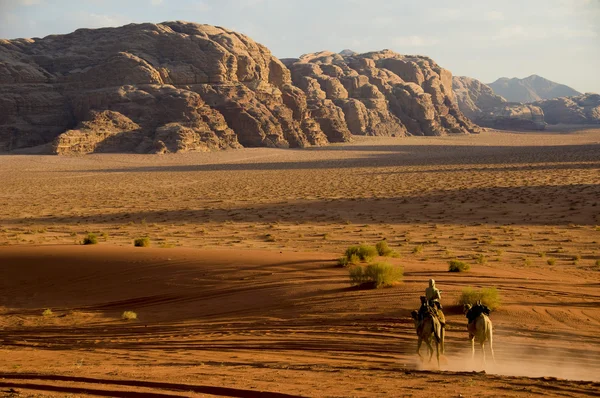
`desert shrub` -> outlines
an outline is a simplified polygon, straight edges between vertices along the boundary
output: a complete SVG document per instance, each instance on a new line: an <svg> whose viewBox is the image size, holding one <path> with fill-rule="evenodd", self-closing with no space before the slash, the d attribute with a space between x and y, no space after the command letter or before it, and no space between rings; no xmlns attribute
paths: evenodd
<svg viewBox="0 0 600 398"><path fill-rule="evenodd" d="M378 256L378 252L376 247L371 246L363 244L358 246L352 246L347 249L345 253L345 257L346 257L350 260L355 256L354 258L358 258L360 261L364 261L368 262Z"/></svg>
<svg viewBox="0 0 600 398"><path fill-rule="evenodd" d="M450 261L449 262L449 272L465 272L469 270L470 269L470 265L464 262L457 260L452 260Z"/></svg>
<svg viewBox="0 0 600 398"><path fill-rule="evenodd" d="M487 257L483 254L478 254L477 253L476 258L477 263L482 264L482 265L487 263Z"/></svg>
<svg viewBox="0 0 600 398"><path fill-rule="evenodd" d="M600 266L600 259L596 260L595 264L596 266Z"/></svg>
<svg viewBox="0 0 600 398"><path fill-rule="evenodd" d="M550 265L555 265L556 261L556 259L554 258L548 258L547 260L547 264Z"/></svg>
<svg viewBox="0 0 600 398"><path fill-rule="evenodd" d="M134 240L134 246L137 247L149 247L150 245L150 241L148 237L143 237Z"/></svg>
<svg viewBox="0 0 600 398"><path fill-rule="evenodd" d="M423 252L423 245L418 245L414 247L412 252L414 253L412 254L419 254Z"/></svg>
<svg viewBox="0 0 600 398"><path fill-rule="evenodd" d="M396 282L400 282L403 276L403 272L401 268L384 262L380 262L367 265L367 266L358 265L354 266L349 269L350 283L354 286L371 286L374 288L389 286Z"/></svg>
<svg viewBox="0 0 600 398"><path fill-rule="evenodd" d="M337 261L337 265L340 267L345 267L349 265L349 259L345 256L341 256Z"/></svg>
<svg viewBox="0 0 600 398"><path fill-rule="evenodd" d="M500 296L498 291L495 287L489 288L483 288L478 290L469 287L464 289L463 290L458 302L459 305L470 304L474 304L479 301L480 301L487 306L492 310L499 308L501 301Z"/></svg>
<svg viewBox="0 0 600 398"><path fill-rule="evenodd" d="M376 248L378 253L380 256L391 257L399 257L399 254L393 250L389 248L388 244L386 240L382 240L376 244Z"/></svg>
<svg viewBox="0 0 600 398"><path fill-rule="evenodd" d="M43 311L42 315L46 317L51 316L53 315L53 311L52 310L48 308Z"/></svg>
<svg viewBox="0 0 600 398"><path fill-rule="evenodd" d="M135 312L131 311L124 311L122 315L122 319L125 320L133 320L137 319L137 315Z"/></svg>
<svg viewBox="0 0 600 398"><path fill-rule="evenodd" d="M92 233L89 233L83 240L83 245L89 245L96 244L98 243L98 239L96 235Z"/></svg>

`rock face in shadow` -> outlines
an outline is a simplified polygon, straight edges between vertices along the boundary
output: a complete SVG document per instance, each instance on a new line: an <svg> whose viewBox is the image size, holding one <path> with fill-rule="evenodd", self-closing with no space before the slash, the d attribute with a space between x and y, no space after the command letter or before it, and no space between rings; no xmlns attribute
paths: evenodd
<svg viewBox="0 0 600 398"><path fill-rule="evenodd" d="M288 63L292 72L265 47L238 33L218 27L181 22L167 22L159 24L133 24L117 28L81 29L67 35L54 35L39 39L0 40L0 152L51 144L56 153L122 152L155 153L225 149L244 146L297 147L316 146L351 140L351 134L392 135L443 135L449 133L471 133L479 131L458 109L453 100L451 74L426 57L406 57L386 51L359 55L349 51L342 55L323 53L310 55Z"/></svg>
<svg viewBox="0 0 600 398"><path fill-rule="evenodd" d="M473 78L453 76L453 88L458 106L462 112L474 122L481 126L499 129L518 130L543 130L546 125L544 118L544 112L540 107L533 104L527 104L508 102L502 97L496 95L490 87Z"/></svg>
<svg viewBox="0 0 600 398"><path fill-rule="evenodd" d="M327 120L336 122L334 126L320 126L328 134L346 134L342 129L345 122L351 134L387 136L419 135L436 136L451 134L477 133L480 129L462 114L454 102L452 87L452 75L429 58L418 56L405 56L384 49L384 51L361 54L346 50L340 54L325 52L304 55L300 58L282 60L291 71L293 84L305 92L309 107L329 110Z"/></svg>
<svg viewBox="0 0 600 398"><path fill-rule="evenodd" d="M573 97L552 99L543 101L536 102L533 104L543 109L546 119L549 124L600 124L600 94L589 93L584 95Z"/></svg>

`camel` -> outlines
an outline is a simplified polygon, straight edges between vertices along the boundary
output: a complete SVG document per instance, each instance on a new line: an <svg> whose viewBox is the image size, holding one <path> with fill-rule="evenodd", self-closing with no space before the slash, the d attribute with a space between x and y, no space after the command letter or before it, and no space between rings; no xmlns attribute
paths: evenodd
<svg viewBox="0 0 600 398"><path fill-rule="evenodd" d="M426 316L423 320L419 321L419 315L416 310L411 313L412 318L413 318L416 331L418 338L417 353L423 361L423 356L421 355L420 350L423 340L426 344L429 351L429 361L431 362L433 355L432 339L435 341L438 369L440 365L440 342L443 348L443 333L441 325L437 318L430 316Z"/></svg>
<svg viewBox="0 0 600 398"><path fill-rule="evenodd" d="M474 320L469 322L467 327L469 335L469 340L471 341L472 355L473 360L475 356L475 338L479 342L482 352L482 362L486 364L484 343L489 341L490 350L494 362L496 364L493 347L493 331L492 322L486 314L480 312L479 314L475 313L476 316ZM475 307L470 304L465 304L464 311L468 318L472 319L469 315L478 306L482 306L478 302Z"/></svg>

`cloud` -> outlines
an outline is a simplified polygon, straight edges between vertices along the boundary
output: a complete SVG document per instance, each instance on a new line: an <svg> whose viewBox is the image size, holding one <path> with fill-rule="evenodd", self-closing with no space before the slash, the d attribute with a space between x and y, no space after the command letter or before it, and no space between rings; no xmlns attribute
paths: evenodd
<svg viewBox="0 0 600 398"><path fill-rule="evenodd" d="M484 19L487 21L501 21L505 19L504 13L499 11L489 11L484 14Z"/></svg>
<svg viewBox="0 0 600 398"><path fill-rule="evenodd" d="M116 15L100 14L85 12L74 12L69 15L71 21L76 22L79 27L88 28L115 27L125 25L129 23L134 22L131 19L121 15Z"/></svg>
<svg viewBox="0 0 600 398"><path fill-rule="evenodd" d="M163 2L163 0L150 0L151 5L154 6L158 6L162 4Z"/></svg>
<svg viewBox="0 0 600 398"><path fill-rule="evenodd" d="M436 7L428 10L427 15L427 19L434 21L445 21L458 20L464 17L465 13L462 9L458 8L444 8Z"/></svg>
<svg viewBox="0 0 600 398"><path fill-rule="evenodd" d="M435 45L441 42L435 38L413 35L411 36L405 36L395 37L393 40L393 45L401 47L426 47Z"/></svg>

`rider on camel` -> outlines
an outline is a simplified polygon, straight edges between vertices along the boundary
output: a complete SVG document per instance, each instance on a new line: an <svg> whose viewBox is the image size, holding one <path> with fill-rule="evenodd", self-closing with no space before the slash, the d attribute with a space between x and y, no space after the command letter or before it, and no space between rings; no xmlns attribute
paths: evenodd
<svg viewBox="0 0 600 398"><path fill-rule="evenodd" d="M441 291L436 288L434 279L429 279L429 287L425 291L425 295L424 300L422 297L422 305L419 313L422 314L427 311L427 307L429 307L439 320L443 328L445 325L445 317L442 311L442 306L440 302L441 298Z"/></svg>

